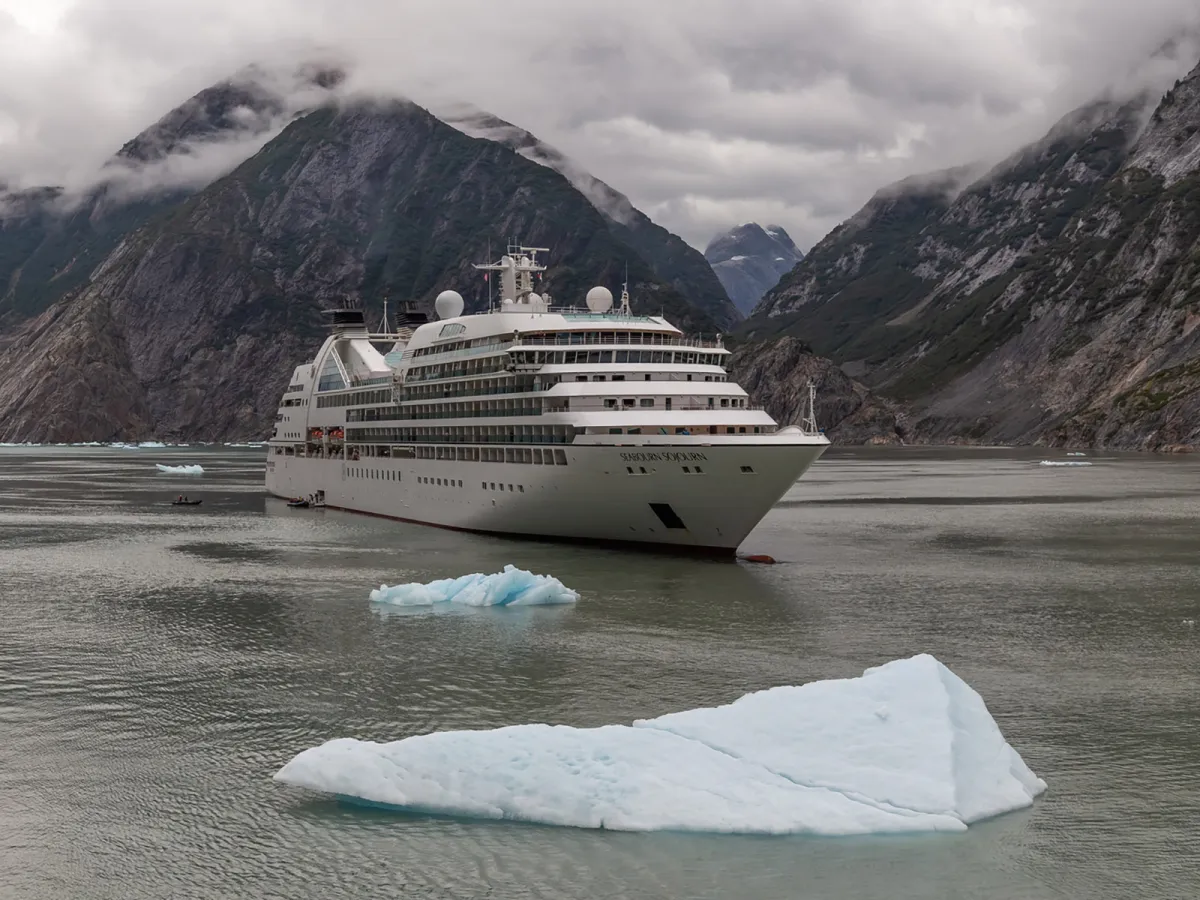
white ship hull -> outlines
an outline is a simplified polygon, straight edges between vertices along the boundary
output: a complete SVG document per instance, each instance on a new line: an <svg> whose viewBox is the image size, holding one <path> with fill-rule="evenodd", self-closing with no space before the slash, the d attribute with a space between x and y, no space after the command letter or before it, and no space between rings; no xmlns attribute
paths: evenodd
<svg viewBox="0 0 1200 900"><path fill-rule="evenodd" d="M358 461L281 455L269 450L266 479L267 492L282 498L306 497L323 491L327 507L460 530L515 536L642 545L731 556L745 537L829 445L824 441L792 442L780 435L755 444L624 446L567 446L567 465L525 465L451 460L367 458Z"/></svg>

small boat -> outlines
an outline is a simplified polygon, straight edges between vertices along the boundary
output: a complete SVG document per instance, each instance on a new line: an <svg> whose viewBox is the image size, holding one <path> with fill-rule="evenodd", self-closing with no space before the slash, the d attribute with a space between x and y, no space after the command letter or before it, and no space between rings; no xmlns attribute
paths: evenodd
<svg viewBox="0 0 1200 900"><path fill-rule="evenodd" d="M291 508L307 508L310 506L310 502L306 499L302 498L298 498L287 501L287 505Z"/></svg>
<svg viewBox="0 0 1200 900"><path fill-rule="evenodd" d="M197 506L202 503L202 499L190 500L178 500L170 501L172 506Z"/></svg>
<svg viewBox="0 0 1200 900"><path fill-rule="evenodd" d="M777 560L770 556L765 554L750 554L738 556L741 561L764 564L776 564Z"/></svg>

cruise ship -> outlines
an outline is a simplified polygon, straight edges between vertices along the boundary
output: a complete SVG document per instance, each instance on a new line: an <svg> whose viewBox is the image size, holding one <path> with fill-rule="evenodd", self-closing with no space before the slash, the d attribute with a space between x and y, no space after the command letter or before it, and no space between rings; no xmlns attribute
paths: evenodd
<svg viewBox="0 0 1200 900"><path fill-rule="evenodd" d="M800 426L781 427L726 375L729 352L721 342L688 337L663 317L632 313L626 284L618 305L607 287L591 288L583 306L561 307L534 290L545 248L514 246L498 261L474 266L500 284L500 297L485 312L465 315L462 295L448 290L436 297L434 322L407 305L393 325L370 331L362 311L348 306L328 311L330 333L313 361L297 366L282 397L266 463L266 489L281 498L310 498L317 505L454 529L503 535L657 546L662 549L732 556L745 537L829 446L813 417L811 389L809 415Z"/></svg>

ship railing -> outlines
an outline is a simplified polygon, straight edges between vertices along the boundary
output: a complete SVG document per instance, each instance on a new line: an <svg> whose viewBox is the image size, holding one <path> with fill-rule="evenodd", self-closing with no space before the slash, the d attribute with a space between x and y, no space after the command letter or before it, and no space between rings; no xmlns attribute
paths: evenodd
<svg viewBox="0 0 1200 900"><path fill-rule="evenodd" d="M445 420L454 419L539 416L543 414L542 410L535 407L526 407L521 409L511 410L487 410L465 411L452 413L391 414L369 418L361 418L353 416L347 418L347 424L359 424L377 422Z"/></svg>
<svg viewBox="0 0 1200 900"><path fill-rule="evenodd" d="M443 436L424 436L398 437L390 435L381 435L377 436L356 436L347 440L346 444L353 445L386 443L399 445L412 444L440 444L448 446L466 446L484 444L567 444L573 442L573 438L565 436L503 435L482 435L471 441L452 441Z"/></svg>
<svg viewBox="0 0 1200 900"><path fill-rule="evenodd" d="M531 336L519 336L513 342L513 346L545 346L564 347L587 346L682 347L692 347L710 349L725 349L721 337L714 340L700 337L661 335L662 340L644 339L630 340L631 332L616 332L611 340L592 338L589 332L558 332L553 337ZM660 337L656 333L652 337Z"/></svg>

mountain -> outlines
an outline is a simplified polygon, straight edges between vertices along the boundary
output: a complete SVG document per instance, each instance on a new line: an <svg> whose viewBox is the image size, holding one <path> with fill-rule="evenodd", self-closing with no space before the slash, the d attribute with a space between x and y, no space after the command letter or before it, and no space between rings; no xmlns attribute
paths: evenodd
<svg viewBox="0 0 1200 900"><path fill-rule="evenodd" d="M983 175L961 169L910 181L880 192L866 207L823 240L762 302L744 328L744 337L761 340L787 334L798 336L883 395L912 405L912 430L924 440L1063 444L1152 449L1200 445L1200 128L1200 65L1163 97L1098 101L1064 118L1046 137Z"/></svg>
<svg viewBox="0 0 1200 900"><path fill-rule="evenodd" d="M468 104L456 104L433 110L438 117L468 135L501 143L530 160L559 172L604 216L613 235L646 261L660 278L670 284L694 305L704 311L722 330L731 328L743 317L701 254L680 238L655 223L634 207L627 197L581 168L562 153L525 130Z"/></svg>
<svg viewBox="0 0 1200 900"><path fill-rule="evenodd" d="M770 225L765 229L755 223L748 223L734 228L714 238L706 249L704 255L733 303L743 315L749 315L765 293L775 287L781 276L791 271L804 257L783 227Z"/></svg>
<svg viewBox="0 0 1200 900"><path fill-rule="evenodd" d="M0 356L0 440L53 441L147 437L220 439L268 433L291 368L314 352L323 336L318 310L336 299L351 298L376 311L387 296L416 299L428 305L443 288L458 288L475 308L486 302L484 282L469 265L481 258L496 235L518 235L530 244L551 247L543 290L562 302L579 300L592 284L619 284L627 270L635 310L665 314L688 330L713 332L720 328L708 312L691 304L618 236L607 217L563 175L493 141L472 138L410 102L375 102L323 107L298 118L235 170L125 236L80 285L39 315Z"/></svg>
<svg viewBox="0 0 1200 900"><path fill-rule="evenodd" d="M251 66L192 97L123 146L99 172L93 186L75 195L55 186L0 194L0 332L11 331L14 325L37 314L84 282L123 238L253 153L259 143L297 113L296 102L320 102L344 77L339 69L309 63L292 71L269 71Z"/></svg>
<svg viewBox="0 0 1200 900"><path fill-rule="evenodd" d="M739 384L780 424L799 424L809 411L809 381L816 387L816 422L836 444L905 444L911 437L907 413L902 405L878 396L860 383L850 378L832 360L814 355L808 345L794 337L786 336L761 344L746 344L735 349L729 364Z"/></svg>

